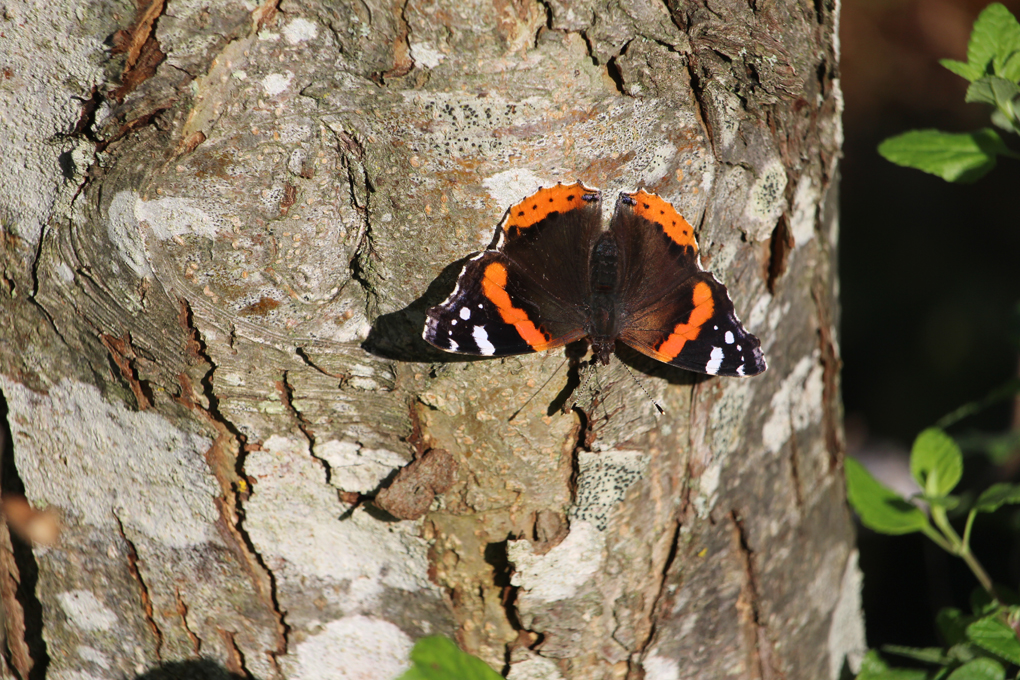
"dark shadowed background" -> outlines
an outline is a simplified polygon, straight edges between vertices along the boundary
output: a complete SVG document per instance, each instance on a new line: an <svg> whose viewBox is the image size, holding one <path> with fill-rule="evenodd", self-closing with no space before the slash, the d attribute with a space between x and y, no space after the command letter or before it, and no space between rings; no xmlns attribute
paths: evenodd
<svg viewBox="0 0 1020 680"><path fill-rule="evenodd" d="M875 147L885 138L914 128L936 128L957 133L990 125L987 106L963 103L967 82L937 64L941 57L966 61L966 44L974 19L988 3L983 0L850 0L842 4L842 85L845 97L845 157L842 167L841 269L843 384L849 454L860 457L891 485L907 475L906 452L918 432L958 406L982 397L1017 373L1020 284L1020 162L1007 160L975 185L953 185L919 171L898 167L879 157ZM967 597L976 583L965 567L918 537L881 537L862 530L860 540L869 647L890 644L935 645L934 613L945 605L967 609ZM996 582L1016 588L1020 571L1016 514L1007 509L975 524L974 548ZM972 437L977 432L1001 432L1018 424L1013 402L991 408L949 430L955 437ZM1016 460L996 467L979 455L967 457L965 484L984 489L990 482L1016 478ZM1020 1L1002 3L1020 17ZM1002 133L1013 149L1020 149L1020 140Z"/></svg>

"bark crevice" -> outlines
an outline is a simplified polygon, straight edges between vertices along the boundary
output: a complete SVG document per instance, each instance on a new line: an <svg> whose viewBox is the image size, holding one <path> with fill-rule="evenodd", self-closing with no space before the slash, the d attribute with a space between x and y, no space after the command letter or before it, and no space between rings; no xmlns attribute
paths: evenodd
<svg viewBox="0 0 1020 680"><path fill-rule="evenodd" d="M197 657L201 652L202 642L201 638L193 631L188 622L187 617L189 610L180 592L180 588L175 588L175 599L177 607L177 612L181 619L183 629L191 642L193 647L193 652Z"/></svg>
<svg viewBox="0 0 1020 680"><path fill-rule="evenodd" d="M277 648L268 652L274 666L279 672L279 658L288 652L290 628L277 594L277 579L254 544L244 525L243 499L247 497L247 493L241 493L242 486L246 491L250 488L244 477L244 460L250 446L244 434L220 411L213 381L216 366L195 323L190 305L186 299L181 298L179 320L187 334L189 349L209 367L201 379L205 407L196 400L190 381L185 374L181 375L182 403L208 420L220 433L205 457L221 489L221 495L217 503L223 527L252 578L253 585L269 608L277 626ZM236 645L231 634L230 641L236 650Z"/></svg>
<svg viewBox="0 0 1020 680"><path fill-rule="evenodd" d="M127 547L127 561L128 571L132 578L137 583L145 621L153 635L155 645L154 654L157 662L163 662L162 651L164 636L155 618L152 599L139 566L141 560L136 545L126 535L122 520L114 510L112 514L117 525L119 535Z"/></svg>
<svg viewBox="0 0 1020 680"><path fill-rule="evenodd" d="M774 646L761 610L762 604L760 595L759 578L756 567L754 551L750 546L743 520L737 510L731 510L729 518L733 526L734 546L744 578L737 604L738 615L743 619L745 643L750 664L752 668L752 677L756 680L777 680L785 676L775 668L776 656Z"/></svg>
<svg viewBox="0 0 1020 680"><path fill-rule="evenodd" d="M639 660L650 644L656 637L660 612L668 595L667 589L682 587L677 583L670 583L669 575L678 554L681 536L682 522L678 517L675 524L668 554L659 573L659 584L652 604L648 611L648 621L647 634L640 640L636 641L633 652L628 659L628 677L638 676Z"/></svg>

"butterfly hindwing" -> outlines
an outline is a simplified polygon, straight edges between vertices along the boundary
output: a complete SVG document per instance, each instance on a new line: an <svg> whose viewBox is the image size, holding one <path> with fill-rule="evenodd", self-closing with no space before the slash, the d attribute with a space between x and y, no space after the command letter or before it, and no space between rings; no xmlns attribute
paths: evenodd
<svg viewBox="0 0 1020 680"><path fill-rule="evenodd" d="M725 287L708 272L697 272L673 290L669 297L673 302L650 309L643 317L640 325L636 324L624 328L619 339L637 350L660 361L691 371L713 375L736 376L752 376L764 372L766 365L759 340L745 329L736 316Z"/></svg>

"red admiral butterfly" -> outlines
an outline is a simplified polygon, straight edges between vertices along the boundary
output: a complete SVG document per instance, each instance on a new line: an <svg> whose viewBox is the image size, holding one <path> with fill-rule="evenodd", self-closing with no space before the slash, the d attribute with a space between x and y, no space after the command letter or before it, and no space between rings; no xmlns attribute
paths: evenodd
<svg viewBox="0 0 1020 680"><path fill-rule="evenodd" d="M513 355L554 348L587 337L596 359L606 365L617 340L659 361L695 372L732 376L753 376L767 370L759 340L742 327L725 287L701 267L693 228L665 199L642 190L620 194L608 231L601 230L601 192L578 183L543 189L507 210L488 249L472 256L463 269L452 293L443 303L428 310L423 339L448 352L487 356Z"/></svg>

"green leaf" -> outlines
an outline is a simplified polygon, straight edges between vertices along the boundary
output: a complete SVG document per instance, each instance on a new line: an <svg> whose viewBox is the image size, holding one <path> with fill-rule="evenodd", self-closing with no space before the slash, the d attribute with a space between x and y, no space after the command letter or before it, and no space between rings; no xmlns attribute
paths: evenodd
<svg viewBox="0 0 1020 680"><path fill-rule="evenodd" d="M1020 504L1020 485L1016 485L1005 483L997 483L985 490L978 498L973 508L975 511L988 513L993 512L1003 505L1010 504Z"/></svg>
<svg viewBox="0 0 1020 680"><path fill-rule="evenodd" d="M924 648L895 645L883 645L881 651L927 663L936 664L945 664L948 659L943 649L938 647L928 647Z"/></svg>
<svg viewBox="0 0 1020 680"><path fill-rule="evenodd" d="M966 638L966 626L973 621L973 617L965 615L961 610L954 608L943 608L936 614L936 625L943 640L947 647L951 647L965 640Z"/></svg>
<svg viewBox="0 0 1020 680"><path fill-rule="evenodd" d="M983 10L975 22L968 45L968 64L982 76L990 73L1000 75L1005 73L1005 67L1012 55L1020 49L1020 24L1007 8L999 3L992 3Z"/></svg>
<svg viewBox="0 0 1020 680"><path fill-rule="evenodd" d="M862 659L860 674L866 673L873 674L888 670L888 666L876 650L868 650Z"/></svg>
<svg viewBox="0 0 1020 680"><path fill-rule="evenodd" d="M494 671L479 658L461 651L453 641L448 638L440 636L433 636L418 639L410 655L413 666L398 679L400 680L502 680L501 676Z"/></svg>
<svg viewBox="0 0 1020 680"><path fill-rule="evenodd" d="M979 179L995 167L997 154L1010 152L997 133L988 127L977 131L965 133L948 133L935 130L914 130L887 139L878 146L879 153L888 160L899 165L918 169L941 177L946 181L968 183Z"/></svg>
<svg viewBox="0 0 1020 680"><path fill-rule="evenodd" d="M981 71L967 63L950 59L941 59L939 63L952 72L964 78L969 81L975 81L983 75Z"/></svg>
<svg viewBox="0 0 1020 680"><path fill-rule="evenodd" d="M986 655L982 650L969 642L957 644L950 647L947 651L947 656L958 663L963 663L971 660L976 657Z"/></svg>
<svg viewBox="0 0 1020 680"><path fill-rule="evenodd" d="M970 103L987 103L1002 107L1015 98L1020 92L1020 86L1004 78L997 76L985 76L971 83L964 100Z"/></svg>
<svg viewBox="0 0 1020 680"><path fill-rule="evenodd" d="M855 680L926 680L927 674L924 670L910 669L891 669L876 651L869 651L862 660L861 669Z"/></svg>
<svg viewBox="0 0 1020 680"><path fill-rule="evenodd" d="M845 458L845 472L848 499L864 525L878 532L893 535L905 534L921 530L928 526L928 519L923 512L890 489L879 483L859 462L852 458Z"/></svg>
<svg viewBox="0 0 1020 680"><path fill-rule="evenodd" d="M1008 132L1015 133L1019 130L1014 126L1013 121L1009 118L999 109L994 109L991 114L991 121L997 127Z"/></svg>
<svg viewBox="0 0 1020 680"><path fill-rule="evenodd" d="M954 440L939 428L928 428L920 433L915 440L911 452L910 462L912 475L928 497L936 498L947 495L960 481L963 469L962 453Z"/></svg>
<svg viewBox="0 0 1020 680"><path fill-rule="evenodd" d="M1020 51L1014 53L1004 62L1002 70L997 73L1004 78L1012 82L1017 82L1020 78Z"/></svg>
<svg viewBox="0 0 1020 680"><path fill-rule="evenodd" d="M966 94L965 101L972 103L984 103L994 105L1000 113L1012 123L1017 120L1017 108L1016 101L1020 93L1020 88L1017 84L998 76L985 76L971 83Z"/></svg>
<svg viewBox="0 0 1020 680"><path fill-rule="evenodd" d="M967 631L968 638L976 645L989 652L1013 664L1020 664L1020 643L1013 629L997 617L993 615L978 620L968 626Z"/></svg>
<svg viewBox="0 0 1020 680"><path fill-rule="evenodd" d="M973 660L956 669L948 676L947 680L1004 680L1006 675L1003 666L996 661L986 657L981 657Z"/></svg>

